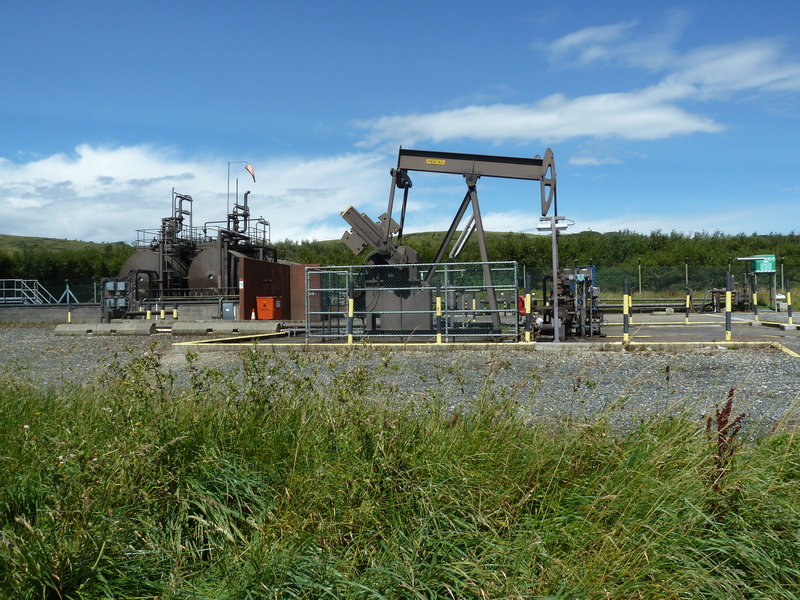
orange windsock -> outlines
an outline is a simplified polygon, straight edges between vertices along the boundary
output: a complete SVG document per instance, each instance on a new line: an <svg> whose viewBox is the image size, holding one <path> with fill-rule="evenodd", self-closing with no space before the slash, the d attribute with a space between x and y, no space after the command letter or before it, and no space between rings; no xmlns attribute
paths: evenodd
<svg viewBox="0 0 800 600"><path fill-rule="evenodd" d="M254 184L256 180L254 172L254 166L250 164L246 164L245 166L245 170L247 170L251 175L253 179Z"/></svg>

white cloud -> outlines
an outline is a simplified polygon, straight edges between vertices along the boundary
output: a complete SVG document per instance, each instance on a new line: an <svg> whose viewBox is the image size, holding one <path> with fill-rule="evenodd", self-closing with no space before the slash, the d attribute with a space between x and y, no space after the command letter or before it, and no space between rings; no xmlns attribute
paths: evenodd
<svg viewBox="0 0 800 600"><path fill-rule="evenodd" d="M430 140L436 143L454 139L470 138L490 143L542 141L549 143L580 137L619 137L625 139L651 140L699 132L719 132L723 127L712 120L698 115L693 115L674 105L660 100L666 90L659 88L650 88L628 93L592 95L571 99L557 93L530 105L497 104L488 106L469 106L464 108L433 113L383 117L357 124L370 131L360 145L366 147L401 144L410 147L424 140ZM673 95L679 92L674 85L668 94Z"/></svg>
<svg viewBox="0 0 800 600"><path fill-rule="evenodd" d="M656 230L669 231L673 230L687 234L705 231L719 231L732 235L743 233L785 231L785 227L774 219L775 214L786 214L792 210L792 205L767 202L755 208L729 209L723 211L699 210L695 212L684 211L680 214L661 215L642 213L630 213L612 217L594 218L590 216L575 218L576 224L569 231L581 231L589 229L593 231L602 232L629 230L646 234Z"/></svg>
<svg viewBox="0 0 800 600"><path fill-rule="evenodd" d="M618 159L609 157L587 156L573 156L568 159L568 163L575 166L600 166L610 164L620 164L622 161Z"/></svg>
<svg viewBox="0 0 800 600"><path fill-rule="evenodd" d="M800 63L788 61L784 56L784 50L781 44L775 40L759 40L723 46L700 48L690 52L681 59L679 69L667 78L667 82L673 82L696 86L698 95L702 97L716 96L742 90L789 91L800 90Z"/></svg>
<svg viewBox="0 0 800 600"><path fill-rule="evenodd" d="M575 53L577 62L588 63L609 58L618 54L613 44L621 40L627 39L630 30L638 24L634 21L627 21L608 25L587 27L564 36L548 44L546 49L553 56L561 57Z"/></svg>
<svg viewBox="0 0 800 600"><path fill-rule="evenodd" d="M653 140L697 133L716 133L725 129L725 125L707 116L687 111L680 103L706 101L744 91L759 93L800 90L800 62L788 56L782 44L774 38L698 48L680 54L672 48L685 25L686 15L678 10L668 13L664 29L654 34L634 36L637 23L630 21L582 29L556 40L545 48L553 60L569 60L585 66L598 62L621 61L627 65L663 72L661 80L640 89L575 97L553 94L533 102L520 104L476 104L437 112L384 116L355 123L366 132L359 146L380 148L415 145L425 140L437 143L459 139L472 139L494 144L540 142L548 144L575 138L616 138L628 140Z"/></svg>
<svg viewBox="0 0 800 600"><path fill-rule="evenodd" d="M601 62L620 62L627 65L655 70L662 69L674 61L676 55L673 46L684 30L689 19L688 13L679 9L673 9L666 12L659 30L640 33L635 30L639 27L638 21L625 21L608 25L587 27L566 35L558 39L538 46L555 62L585 66Z"/></svg>
<svg viewBox="0 0 800 600"><path fill-rule="evenodd" d="M71 155L59 154L20 163L0 158L0 233L100 241L135 240L137 229L159 229L162 218L171 212L171 189L193 196L193 225L200 228L205 221L224 220L226 211L227 161L214 159L181 159L170 149L142 146L107 148L82 145ZM251 214L270 220L273 239L329 239L339 237L346 226L338 214L352 204L363 210L370 210L382 204L388 185L388 158L376 153L353 153L317 159L260 159L253 157L257 178L255 185L240 165L232 165L231 188L233 194L235 178L240 177L240 194L249 189ZM387 168L380 168L385 159Z"/></svg>

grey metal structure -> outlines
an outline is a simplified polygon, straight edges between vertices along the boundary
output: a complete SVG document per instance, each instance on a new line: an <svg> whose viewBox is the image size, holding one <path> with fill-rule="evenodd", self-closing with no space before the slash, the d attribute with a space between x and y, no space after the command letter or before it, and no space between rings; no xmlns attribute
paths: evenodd
<svg viewBox="0 0 800 600"><path fill-rule="evenodd" d="M8 279L0 279L0 303L5 304L56 304L61 301L55 298L38 280Z"/></svg>
<svg viewBox="0 0 800 600"><path fill-rule="evenodd" d="M402 265L365 265L306 267L306 336L328 340L346 339L351 334L357 340L430 342L440 337L443 343L451 342L493 340L516 341L519 337L520 327L516 304L518 266L516 262L504 261L487 264L477 263L415 264L423 282L434 267L439 267L430 282L410 285ZM486 266L492 274L492 288L499 293L500 305L493 311L488 305L488 287L484 274ZM501 323L501 329L497 331L492 322L495 315ZM386 298L398 298L395 303Z"/></svg>
<svg viewBox="0 0 800 600"><path fill-rule="evenodd" d="M269 244L269 222L261 218L251 219L248 202L250 191L245 192L241 201L237 196L232 210L223 221L205 222L201 230L193 225L192 216L193 197L172 191L172 211L170 216L163 218L159 230L137 229L137 251L122 266L118 277L103 279L102 320L107 321L111 319L140 316L143 301L150 299L201 297L238 297L238 259L242 256L277 262L277 250Z"/></svg>
<svg viewBox="0 0 800 600"><path fill-rule="evenodd" d="M341 239L356 255L369 245L374 249L364 262L375 265L407 265L408 283L424 287L431 283L446 254L449 261L456 260L472 234L476 233L487 286L487 297L493 326L498 332L500 328L496 294L493 285L486 240L477 193L477 182L482 177L507 178L540 182L540 199L542 216L548 212L551 205L557 205L555 164L551 148L546 150L544 157L522 158L406 149L400 148L396 167L390 170L391 184L387 211L375 223L366 215L350 207L341 214L352 228ZM436 254L432 265L423 279L419 279L418 271L413 265L418 261L417 252L402 243L409 190L413 185L408 171L432 172L464 176L467 191ZM395 189L403 189L399 223L393 220ZM388 311L402 304L389 296L399 297L396 292L385 292L383 301ZM447 253L455 235L470 207L471 214L453 248Z"/></svg>

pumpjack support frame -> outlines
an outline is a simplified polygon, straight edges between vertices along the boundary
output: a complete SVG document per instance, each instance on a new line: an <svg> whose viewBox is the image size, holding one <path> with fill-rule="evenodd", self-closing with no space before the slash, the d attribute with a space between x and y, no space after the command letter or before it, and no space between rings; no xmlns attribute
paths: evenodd
<svg viewBox="0 0 800 600"><path fill-rule="evenodd" d="M392 178L387 210L377 223L351 206L341 214L351 226L351 231L344 233L342 240L358 255L367 245L375 249L366 262L372 262L377 255L383 263L410 263L417 253L402 244L409 190L413 186L408 171L433 172L464 176L467 191L437 252L432 266L421 283L426 284L431 281L468 209L472 208L472 214L447 258L455 260L472 234L476 233L488 291L488 300L493 326L499 330L500 324L489 261L487 244L478 200L477 183L481 176L536 181L540 181L540 206L542 216L546 215L552 205L557 215L556 173L554 157L551 149L547 148L543 157L524 158L406 149L400 147L397 166L389 171ZM396 189L403 189L399 224L392 219ZM396 244L392 239L396 234Z"/></svg>

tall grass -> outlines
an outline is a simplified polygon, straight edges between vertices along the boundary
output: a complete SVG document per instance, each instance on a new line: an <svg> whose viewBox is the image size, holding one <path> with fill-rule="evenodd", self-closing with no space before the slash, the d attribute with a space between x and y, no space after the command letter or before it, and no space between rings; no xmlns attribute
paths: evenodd
<svg viewBox="0 0 800 600"><path fill-rule="evenodd" d="M624 433L610 428L602 418L593 422L529 423L508 394L485 391L455 413L435 394L411 400L382 384L382 372L364 361L368 348L335 357L246 351L235 374L198 367L195 355L188 355L186 382L163 369L155 349L112 368L106 378L74 389L45 390L17 376L4 375L0 389L0 598L123 598L796 598L800 587L800 468L797 434L789 430L737 444L720 476L718 449L707 437L705 423L663 416Z"/></svg>

